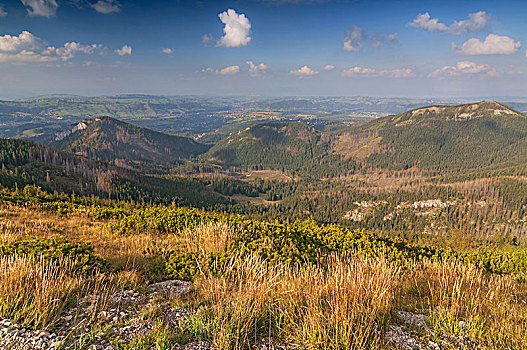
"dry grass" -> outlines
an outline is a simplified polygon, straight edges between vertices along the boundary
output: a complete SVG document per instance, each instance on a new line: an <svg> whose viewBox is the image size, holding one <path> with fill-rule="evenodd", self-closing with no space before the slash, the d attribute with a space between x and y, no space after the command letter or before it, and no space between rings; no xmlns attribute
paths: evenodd
<svg viewBox="0 0 527 350"><path fill-rule="evenodd" d="M467 337L481 348L498 348L521 349L527 348L527 286L523 283L519 283L505 276L489 275L470 265L452 262L425 262L414 279L414 291L418 295L415 301L421 305L415 305L431 310L430 320L432 328L440 334L448 334Z"/></svg>
<svg viewBox="0 0 527 350"><path fill-rule="evenodd" d="M195 281L189 303L200 306L194 332L210 337L220 349L239 349L248 347L263 337L276 337L303 349L346 349L383 348L384 328L393 310L420 309L430 310L430 326L435 333L469 338L481 348L527 349L527 284L516 282L506 277L486 274L474 267L465 264L449 262L425 262L416 264L403 277L382 258L374 259L355 255L331 257L324 266L299 267L271 264L255 256L232 258L219 274L207 275ZM0 258L0 317L10 318L25 326L44 328L56 325L61 310L75 306L76 301L87 295L101 295L92 302L90 312L93 319L105 307L109 296L126 286L138 288L158 264L162 264L169 251L189 251L221 253L227 249L238 232L221 223L209 223L174 234L139 233L132 235L121 235L112 231L108 221L99 221L81 216L65 217L24 207L4 206L0 208L0 244L28 237L47 238L60 233L71 242L92 242L97 254L109 260L113 266L122 269L120 273L95 273L89 276L75 274L69 261L50 262L17 256Z"/></svg>
<svg viewBox="0 0 527 350"><path fill-rule="evenodd" d="M377 348L381 346L384 326L392 309L398 282L397 273L382 259L373 260L362 257L332 257L325 267L296 268L285 265L271 265L254 256L243 259L239 257L233 258L220 274L203 278L195 283L195 297L208 305L201 311L208 316L207 325L214 343L222 349L243 349L263 337L274 336L303 348L312 349L352 349Z"/></svg>
<svg viewBox="0 0 527 350"><path fill-rule="evenodd" d="M182 230L179 236L186 251L208 253L208 252L217 253L223 252L227 250L236 235L236 230L223 222L211 222L199 225L199 226Z"/></svg>
<svg viewBox="0 0 527 350"><path fill-rule="evenodd" d="M15 255L0 258L0 316L14 320L24 326L40 329L49 327L58 323L60 313L66 309L74 306L79 299L88 295L99 295L100 297L93 300L89 308L92 317L96 317L100 311L106 307L108 298L130 281L132 276L128 274L112 275L105 275L97 273L88 276L75 273L75 266L73 262L68 260L61 260L57 262L48 261L42 258L38 259Z"/></svg>

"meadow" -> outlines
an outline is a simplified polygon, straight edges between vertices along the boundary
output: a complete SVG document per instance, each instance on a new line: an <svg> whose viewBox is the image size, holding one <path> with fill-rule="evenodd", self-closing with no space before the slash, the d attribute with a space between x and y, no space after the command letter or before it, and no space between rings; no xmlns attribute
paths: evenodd
<svg viewBox="0 0 527 350"><path fill-rule="evenodd" d="M170 206L153 206L53 194L30 187L20 190L2 189L0 215L0 316L27 328L67 334L55 348L73 349L88 348L99 336L118 349L173 349L198 339L218 349L245 349L262 347L312 349L388 349L416 343L426 348L500 348L521 349L527 347L527 286L524 281L525 261L523 251L467 252L412 245L404 240L382 237L363 231L352 231L336 225L322 225L311 221L264 221L238 215L226 215ZM113 332L129 327L134 321L124 316L116 322L100 316L112 309L112 297L131 289L144 296L152 283L173 279L192 281L189 291L170 298L165 303L137 302L137 318L151 325L147 331L124 341L112 338ZM174 325L163 316L167 309L191 310L186 317ZM64 313L89 299L82 317L78 314L66 325ZM404 315L424 322L410 322ZM75 321L90 327L75 327Z"/></svg>

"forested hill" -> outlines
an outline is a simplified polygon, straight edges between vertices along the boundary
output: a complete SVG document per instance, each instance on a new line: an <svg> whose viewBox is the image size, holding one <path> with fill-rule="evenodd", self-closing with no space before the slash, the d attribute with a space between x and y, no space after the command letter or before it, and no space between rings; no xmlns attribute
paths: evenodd
<svg viewBox="0 0 527 350"><path fill-rule="evenodd" d="M472 171L489 173L506 169L519 169L527 165L527 116L510 108L503 104L491 101L455 106L433 106L416 109L403 113L377 119L342 134L336 148L338 153L360 160L371 167L395 170L401 170L414 167L435 174L440 174L460 172L466 173Z"/></svg>
<svg viewBox="0 0 527 350"><path fill-rule="evenodd" d="M180 160L189 159L207 151L209 146L197 142L190 138L170 135L126 123L110 117L102 117L83 121L56 135L50 145L58 149L95 159L110 162L116 165L141 169L161 166L166 167L176 165Z"/></svg>
<svg viewBox="0 0 527 350"><path fill-rule="evenodd" d="M25 140L0 139L0 186L15 188L22 188L27 185L37 185L47 190L84 195L96 195L101 197L122 200L133 200L138 202L167 203L174 203L181 206L210 207L216 204L224 204L228 201L205 186L199 181L188 179L172 179L149 176L137 172L61 151Z"/></svg>
<svg viewBox="0 0 527 350"><path fill-rule="evenodd" d="M353 160L342 161L340 156L332 154L331 150L333 146L334 139L328 135L320 132L304 124L297 122L284 122L282 123L265 123L252 126L231 135L221 141L204 154L201 158L227 166L231 166L249 169L277 169L294 175L322 177L335 176L351 171L357 166Z"/></svg>

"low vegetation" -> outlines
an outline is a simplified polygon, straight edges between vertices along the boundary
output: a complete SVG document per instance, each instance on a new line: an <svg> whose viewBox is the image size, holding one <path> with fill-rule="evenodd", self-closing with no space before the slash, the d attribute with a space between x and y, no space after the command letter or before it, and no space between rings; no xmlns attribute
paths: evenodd
<svg viewBox="0 0 527 350"><path fill-rule="evenodd" d="M104 201L94 198L77 198L73 200L35 190L8 191L3 189L0 232L1 244L0 317L11 319L29 328L51 330L63 327L63 313L87 298L92 301L88 312L98 326L90 328L99 333L112 327L96 315L108 309L111 296L128 288L143 290L146 282L172 278L192 280L190 292L171 300L172 305L195 310L174 328L158 322L156 315L163 311L154 305L145 305L143 313L155 326L131 342L115 344L116 349L156 345L164 349L196 339L207 340L223 349L243 349L264 342L309 349L331 349L388 348L394 345L385 338L388 327L399 322L396 315L400 310L426 314L428 331L417 331L417 341L469 342L480 348L506 347L518 350L527 346L525 327L527 314L524 256L523 250L491 252L457 251L428 246L417 246L400 239L382 237L363 231L354 231L334 225L324 225L311 221L268 221L181 208L149 206ZM89 261L89 269L79 268L79 262ZM63 343L79 347L79 340Z"/></svg>

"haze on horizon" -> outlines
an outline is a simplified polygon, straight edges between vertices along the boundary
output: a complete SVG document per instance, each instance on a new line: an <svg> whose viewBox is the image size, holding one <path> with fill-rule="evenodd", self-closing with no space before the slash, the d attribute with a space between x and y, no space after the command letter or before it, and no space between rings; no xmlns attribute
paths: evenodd
<svg viewBox="0 0 527 350"><path fill-rule="evenodd" d="M526 74L527 70L527 5L522 1L406 1L397 3L392 1L301 0L201 1L89 0L0 0L0 99L7 99L52 94L104 95L137 93L171 95L233 95L278 96L306 95L438 97L459 98L482 96L527 96Z"/></svg>

